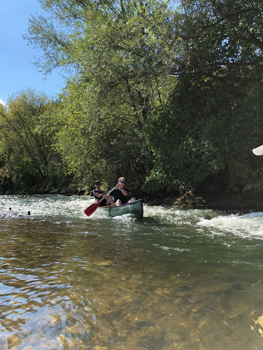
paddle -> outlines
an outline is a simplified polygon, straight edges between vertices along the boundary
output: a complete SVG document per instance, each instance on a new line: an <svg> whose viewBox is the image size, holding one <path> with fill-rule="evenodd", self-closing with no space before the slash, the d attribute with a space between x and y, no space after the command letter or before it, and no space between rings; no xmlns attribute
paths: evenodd
<svg viewBox="0 0 263 350"><path fill-rule="evenodd" d="M256 156L260 156L263 155L263 145L262 145L258 147L253 149L252 151Z"/></svg>
<svg viewBox="0 0 263 350"><path fill-rule="evenodd" d="M92 204L84 210L84 213L88 216L89 216L98 208L99 204L104 198L102 198L98 203L94 203ZM116 187L116 186L108 193L109 195Z"/></svg>

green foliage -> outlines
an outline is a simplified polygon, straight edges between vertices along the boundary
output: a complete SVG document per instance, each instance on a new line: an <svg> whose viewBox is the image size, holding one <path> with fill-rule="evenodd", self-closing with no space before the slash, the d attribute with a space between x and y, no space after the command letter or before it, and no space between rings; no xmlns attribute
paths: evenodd
<svg viewBox="0 0 263 350"><path fill-rule="evenodd" d="M42 49L44 55L37 63L42 72L48 73L55 69L70 71L70 76L57 104L38 96L19 95L9 101L9 110L1 110L2 139L0 143L0 153L9 172L21 182L51 182L65 171L78 183L92 185L95 178L100 178L111 187L119 176L125 176L136 192L145 184L144 191L161 192L168 186L178 189L179 183L188 186L196 186L210 176L222 173L230 179L244 178L248 179L262 171L260 164L251 154L250 149L262 143L261 103L263 70L263 9L261 0L250 2L243 0L218 1L192 0L181 1L141 0L136 2L129 0L98 2L90 0L39 0L47 15L31 17L27 37L29 42ZM60 156L67 169L63 168Z"/></svg>
<svg viewBox="0 0 263 350"><path fill-rule="evenodd" d="M124 175L136 187L141 186L150 167L150 160L142 151L142 129L153 109L166 100L174 79L168 74L163 62L171 61L176 38L171 20L176 14L164 1L140 2L125 1L100 4L84 1L42 1L43 8L50 10L51 15L45 18L41 17L31 19L28 35L29 40L43 49L45 54L45 60L39 63L42 70L47 72L57 67L73 67L75 71L74 78L70 79L61 97L63 104L59 114L61 128L57 136L57 148L68 165L68 170L80 181L92 181L99 175L109 183L115 183L119 175Z"/></svg>
<svg viewBox="0 0 263 350"><path fill-rule="evenodd" d="M142 147L142 142L138 135L138 129L135 122L128 114L128 108L123 104L117 109L108 100L104 107L97 103L91 91L82 85L82 94L79 94L81 88L72 83L65 91L61 108L57 115L60 121L61 128L57 134L57 149L62 155L64 161L68 166L68 173L73 174L76 182L93 184L95 178L103 179L105 183L111 186L115 184L119 176L125 176L130 184L133 188L139 186L144 182L144 178L148 163L141 151Z"/></svg>
<svg viewBox="0 0 263 350"><path fill-rule="evenodd" d="M103 105L109 101L117 107L123 103L129 107L128 115L132 115L137 127L141 129L151 110L165 99L173 81L164 62L172 62L175 48L175 43L178 38L174 28L174 18L177 14L163 1L140 2L126 1L107 2L100 4L87 1L61 1L41 1L43 7L51 12L50 16L31 19L27 37L30 42L44 50L44 60L38 63L40 68L46 73L56 68L73 68L79 85L88 83L94 99Z"/></svg>
<svg viewBox="0 0 263 350"><path fill-rule="evenodd" d="M61 166L59 155L53 151L53 146L54 138L57 128L56 122L52 113L52 102L43 94L38 94L33 90L26 90L12 96L7 102L8 108L1 111L0 120L1 139L0 150L7 174L12 177L15 183L26 188L33 185L46 185L52 183L58 175L58 170Z"/></svg>
<svg viewBox="0 0 263 350"><path fill-rule="evenodd" d="M262 143L262 121L260 109L262 92L263 38L262 2L258 1L251 3L233 0L229 2L195 1L184 1L181 8L182 50L185 60L178 59L172 72L179 77L168 101L156 109L145 127L145 144L151 149L155 159L153 169L145 187L153 191L171 184L176 188L179 182L190 186L195 186L213 174L224 173L229 182L243 178L248 179L260 173L262 167L259 162L252 157L251 150L254 146Z"/></svg>
<svg viewBox="0 0 263 350"><path fill-rule="evenodd" d="M223 171L229 178L238 177L249 178L260 170L255 168L250 149L262 143L262 136L263 122L261 114L261 98L262 84L259 75L257 84L250 82L255 72L247 73L246 80L236 79L232 76L229 82L226 75L221 79L200 75L197 81L197 74L192 79L188 76L183 77L171 96L169 103L163 110L156 110L154 118L149 123L145 129L146 141L149 147L152 146L152 151L155 157L151 178L161 178L163 182L176 184L180 182L188 185L196 185L206 179L209 175L218 173Z"/></svg>

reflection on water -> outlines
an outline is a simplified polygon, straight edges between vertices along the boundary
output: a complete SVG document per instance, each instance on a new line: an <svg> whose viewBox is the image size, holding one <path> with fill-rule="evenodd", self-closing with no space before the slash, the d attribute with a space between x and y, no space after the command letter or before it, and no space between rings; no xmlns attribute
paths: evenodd
<svg viewBox="0 0 263 350"><path fill-rule="evenodd" d="M81 198L45 199L45 207L39 206L41 200L31 196L29 205L23 198L24 211L31 210L36 199L39 211L30 218L20 214L0 220L0 349L82 349L102 350L106 349L201 350L219 349L238 350L263 349L263 315L262 238L255 235L263 223L263 218L258 215L241 216L205 211L167 209L159 207L146 207L146 217L141 223L127 218L111 220L95 216L89 219L77 215L78 210L88 205ZM19 198L13 198L12 210L19 212ZM51 208L52 199L54 208L60 208L52 218ZM68 204L73 214L67 209ZM11 203L0 203L7 206Z"/></svg>

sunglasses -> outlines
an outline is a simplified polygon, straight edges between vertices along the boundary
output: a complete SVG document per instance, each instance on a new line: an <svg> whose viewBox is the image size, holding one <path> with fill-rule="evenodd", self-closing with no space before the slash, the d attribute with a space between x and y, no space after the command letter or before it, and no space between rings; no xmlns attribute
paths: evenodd
<svg viewBox="0 0 263 350"><path fill-rule="evenodd" d="M125 182L121 181L120 182L120 183L125 184Z"/></svg>

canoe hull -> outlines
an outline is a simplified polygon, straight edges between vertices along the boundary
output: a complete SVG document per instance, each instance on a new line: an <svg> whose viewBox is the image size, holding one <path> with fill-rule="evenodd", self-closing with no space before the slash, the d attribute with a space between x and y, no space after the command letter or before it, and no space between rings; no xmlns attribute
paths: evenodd
<svg viewBox="0 0 263 350"><path fill-rule="evenodd" d="M106 214L110 217L114 217L128 214L131 215L140 221L143 217L143 206L142 201L140 198L139 200L119 206L111 207L112 206L103 207L99 207L98 209L101 213L105 213Z"/></svg>

